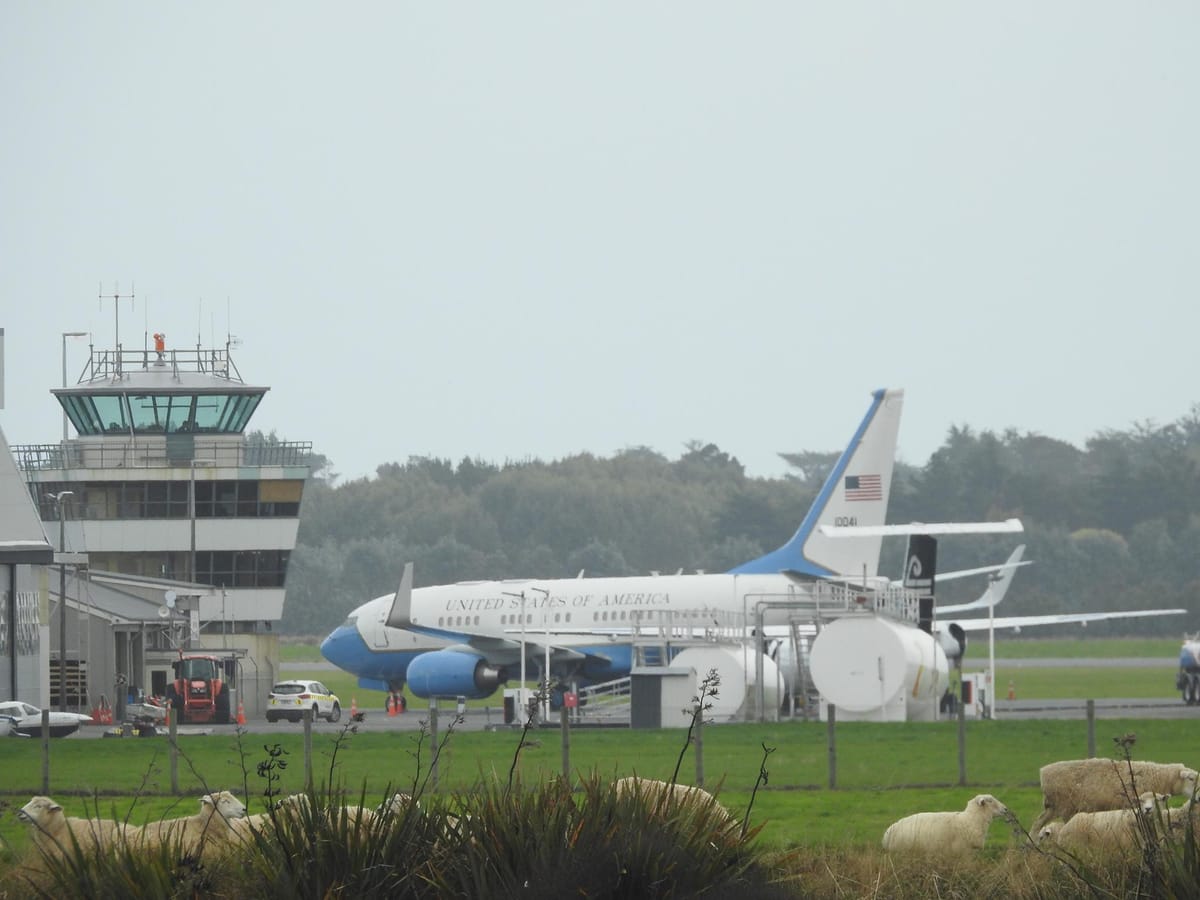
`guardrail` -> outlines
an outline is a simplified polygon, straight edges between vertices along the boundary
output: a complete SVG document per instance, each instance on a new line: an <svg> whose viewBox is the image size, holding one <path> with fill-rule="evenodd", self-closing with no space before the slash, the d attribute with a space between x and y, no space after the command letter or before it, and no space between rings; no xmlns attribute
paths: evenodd
<svg viewBox="0 0 1200 900"><path fill-rule="evenodd" d="M76 440L58 444L13 445L12 452L21 471L65 470L87 468L93 469L182 468L191 468L194 464L220 466L306 466L311 464L312 442L282 442L263 444L224 440L210 441L198 438L186 441L172 441L160 438Z"/></svg>

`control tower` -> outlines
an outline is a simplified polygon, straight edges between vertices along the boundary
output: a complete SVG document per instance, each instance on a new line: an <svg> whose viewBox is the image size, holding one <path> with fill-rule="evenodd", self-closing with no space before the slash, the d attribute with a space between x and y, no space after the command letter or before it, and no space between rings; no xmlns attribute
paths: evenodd
<svg viewBox="0 0 1200 900"><path fill-rule="evenodd" d="M244 431L269 388L245 383L233 362L229 343L218 349L172 349L158 339L159 350L92 350L76 385L52 390L78 436L55 444L14 446L13 450L50 539L69 556L85 554L90 579L72 579L73 585L94 579L147 601L141 622L110 616L113 629L116 685L136 685L153 694L162 694L173 677L170 664L181 652L221 655L232 680L244 683L239 695L249 716L261 709L272 680L278 676L278 621L282 615L289 558L296 541L303 488L310 471L311 443L247 439ZM96 625L83 623L85 601L66 589L68 611L73 606L75 625L54 657L86 666ZM90 685L91 693L105 692L105 685ZM52 694L55 687L55 663L51 664ZM50 575L51 600L57 580Z"/></svg>

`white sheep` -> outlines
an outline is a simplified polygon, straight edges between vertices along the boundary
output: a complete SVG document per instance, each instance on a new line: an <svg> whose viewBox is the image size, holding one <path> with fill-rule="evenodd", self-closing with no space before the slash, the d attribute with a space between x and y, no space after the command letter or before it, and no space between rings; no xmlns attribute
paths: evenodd
<svg viewBox="0 0 1200 900"><path fill-rule="evenodd" d="M393 796L379 805L376 810L379 815L400 816L411 807L415 805L419 810L420 806L419 802L414 803L412 796L403 792L395 792Z"/></svg>
<svg viewBox="0 0 1200 900"><path fill-rule="evenodd" d="M306 794L298 793L281 798L272 804L273 812L254 814L232 819L229 824L234 840L250 844L254 839L254 834L271 833L277 825L287 821L303 828L303 814L309 809L309 800Z"/></svg>
<svg viewBox="0 0 1200 900"><path fill-rule="evenodd" d="M1075 813L1068 821L1051 823L1041 828L1038 833L1038 844L1050 844L1072 852L1111 853L1124 851L1135 846L1139 827L1139 812L1132 808ZM1164 820L1165 807L1159 806L1169 797L1148 791L1138 796L1141 821L1158 833L1167 824Z"/></svg>
<svg viewBox="0 0 1200 900"><path fill-rule="evenodd" d="M1166 810L1167 824L1171 832L1179 833L1184 832L1187 827L1200 828L1200 820L1197 816L1197 808L1195 804L1195 796L1189 796L1187 800L1179 807Z"/></svg>
<svg viewBox="0 0 1200 900"><path fill-rule="evenodd" d="M378 815L374 809L369 808L358 805L347 805L340 807L331 807L328 811L331 823L336 826L343 825L357 835L361 835L374 829L378 820Z"/></svg>
<svg viewBox="0 0 1200 900"><path fill-rule="evenodd" d="M995 817L1008 815L1007 807L990 794L980 794L971 799L964 810L951 812L921 812L904 817L888 827L883 835L882 846L887 851L912 851L943 854L960 854L983 848L990 824Z"/></svg>
<svg viewBox="0 0 1200 900"><path fill-rule="evenodd" d="M1190 794L1186 801L1179 807L1169 807L1167 795L1159 794L1153 795L1154 801L1148 807L1144 801L1148 794L1143 794L1140 798L1143 808L1148 814L1152 814L1157 826L1169 832L1183 830L1189 820L1196 821L1196 810L1194 806L1195 796Z"/></svg>
<svg viewBox="0 0 1200 900"><path fill-rule="evenodd" d="M63 807L48 797L39 795L32 798L17 814L19 819L31 826L35 846L48 853L70 852L75 845L84 850L112 845L121 831L121 823L112 820L69 817L64 814Z"/></svg>
<svg viewBox="0 0 1200 900"><path fill-rule="evenodd" d="M1054 821L1048 823L1035 832L1034 842L1037 846L1041 847L1055 844L1057 840L1057 834L1063 823L1060 821Z"/></svg>
<svg viewBox="0 0 1200 900"><path fill-rule="evenodd" d="M640 797L655 814L666 814L669 807L684 808L711 813L715 824L722 829L737 825L737 821L730 812L703 788L660 781L633 776L620 779L614 783L617 798L632 795Z"/></svg>
<svg viewBox="0 0 1200 900"><path fill-rule="evenodd" d="M238 839L240 835L234 832L232 824L235 820L246 817L245 805L229 790L204 795L200 800L200 810L195 815L149 823L137 832L130 832L127 837L131 844L143 849L170 842L173 846L177 841L182 854L201 853L211 850L218 850L225 844Z"/></svg>
<svg viewBox="0 0 1200 900"><path fill-rule="evenodd" d="M234 838L245 843L253 840L253 833L271 832L278 823L288 822L295 827L306 828L309 817L309 798L304 794L292 794L274 803L274 814L268 813L256 814L232 821L231 826ZM339 807L329 807L323 814L331 825L336 826L343 823L347 829L359 834L375 829L381 813L377 810L356 805L348 805ZM394 798L381 806L380 811L394 802Z"/></svg>
<svg viewBox="0 0 1200 900"><path fill-rule="evenodd" d="M1042 767L1040 773L1044 809L1030 828L1036 834L1045 824L1054 819L1069 821L1076 813L1126 809L1134 796L1148 791L1168 795L1192 794L1196 788L1197 771L1179 763L1163 764L1145 761L1116 761L1108 759L1093 758L1055 762Z"/></svg>

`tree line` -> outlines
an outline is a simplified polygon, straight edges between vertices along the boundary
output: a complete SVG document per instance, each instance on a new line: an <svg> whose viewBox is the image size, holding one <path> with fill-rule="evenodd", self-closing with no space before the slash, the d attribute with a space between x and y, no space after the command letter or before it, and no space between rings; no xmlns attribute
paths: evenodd
<svg viewBox="0 0 1200 900"><path fill-rule="evenodd" d="M282 628L289 634L324 634L340 623L351 608L395 588L405 561L413 561L416 586L468 580L525 577L619 576L660 572L723 571L780 546L793 534L838 456L838 452L781 453L790 470L782 478L748 478L740 461L711 443L694 442L674 461L647 447L632 447L607 458L581 454L549 462L537 460L497 463L466 457L458 462L419 456L378 466L376 476L339 483L326 458L318 456L302 505L299 540L291 558ZM954 426L924 466L896 463L888 522L1022 519L1025 535L945 537L938 543L939 571L998 563L1020 542L1034 565L1021 569L998 615L1169 607L1189 608L1189 616L1091 624L1088 633L1181 635L1196 626L1200 533L1200 403L1188 415L1163 427L1144 422L1124 431L1099 431L1082 447L1035 433L976 431L966 425ZM987 583L979 579L939 585L938 598L952 603L979 595ZM887 538L879 571L899 576L904 539Z"/></svg>

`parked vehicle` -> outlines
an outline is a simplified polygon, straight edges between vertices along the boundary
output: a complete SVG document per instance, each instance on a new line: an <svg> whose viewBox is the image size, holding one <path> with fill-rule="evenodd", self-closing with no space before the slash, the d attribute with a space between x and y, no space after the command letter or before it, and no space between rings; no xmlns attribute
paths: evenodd
<svg viewBox="0 0 1200 900"><path fill-rule="evenodd" d="M42 737L42 709L20 701L0 701L0 733L7 732L15 736ZM92 724L92 718L87 715L67 712L49 711L49 737L64 737L73 733L83 724Z"/></svg>
<svg viewBox="0 0 1200 900"><path fill-rule="evenodd" d="M1183 701L1190 706L1200 704L1200 636L1185 639L1180 652L1179 665L1176 681L1176 689L1181 691Z"/></svg>
<svg viewBox="0 0 1200 900"><path fill-rule="evenodd" d="M268 722L276 722L282 717L296 723L301 720L305 710L311 710L314 721L319 717L323 717L330 723L338 722L341 714L340 701L319 681L299 680L288 680L277 683L272 687L268 700L266 716Z"/></svg>
<svg viewBox="0 0 1200 900"><path fill-rule="evenodd" d="M231 721L229 685L224 682L224 670L222 660L212 656L184 656L181 650L179 661L172 663L176 680L167 686L166 698L178 713L178 722L188 724L207 723L227 724Z"/></svg>

